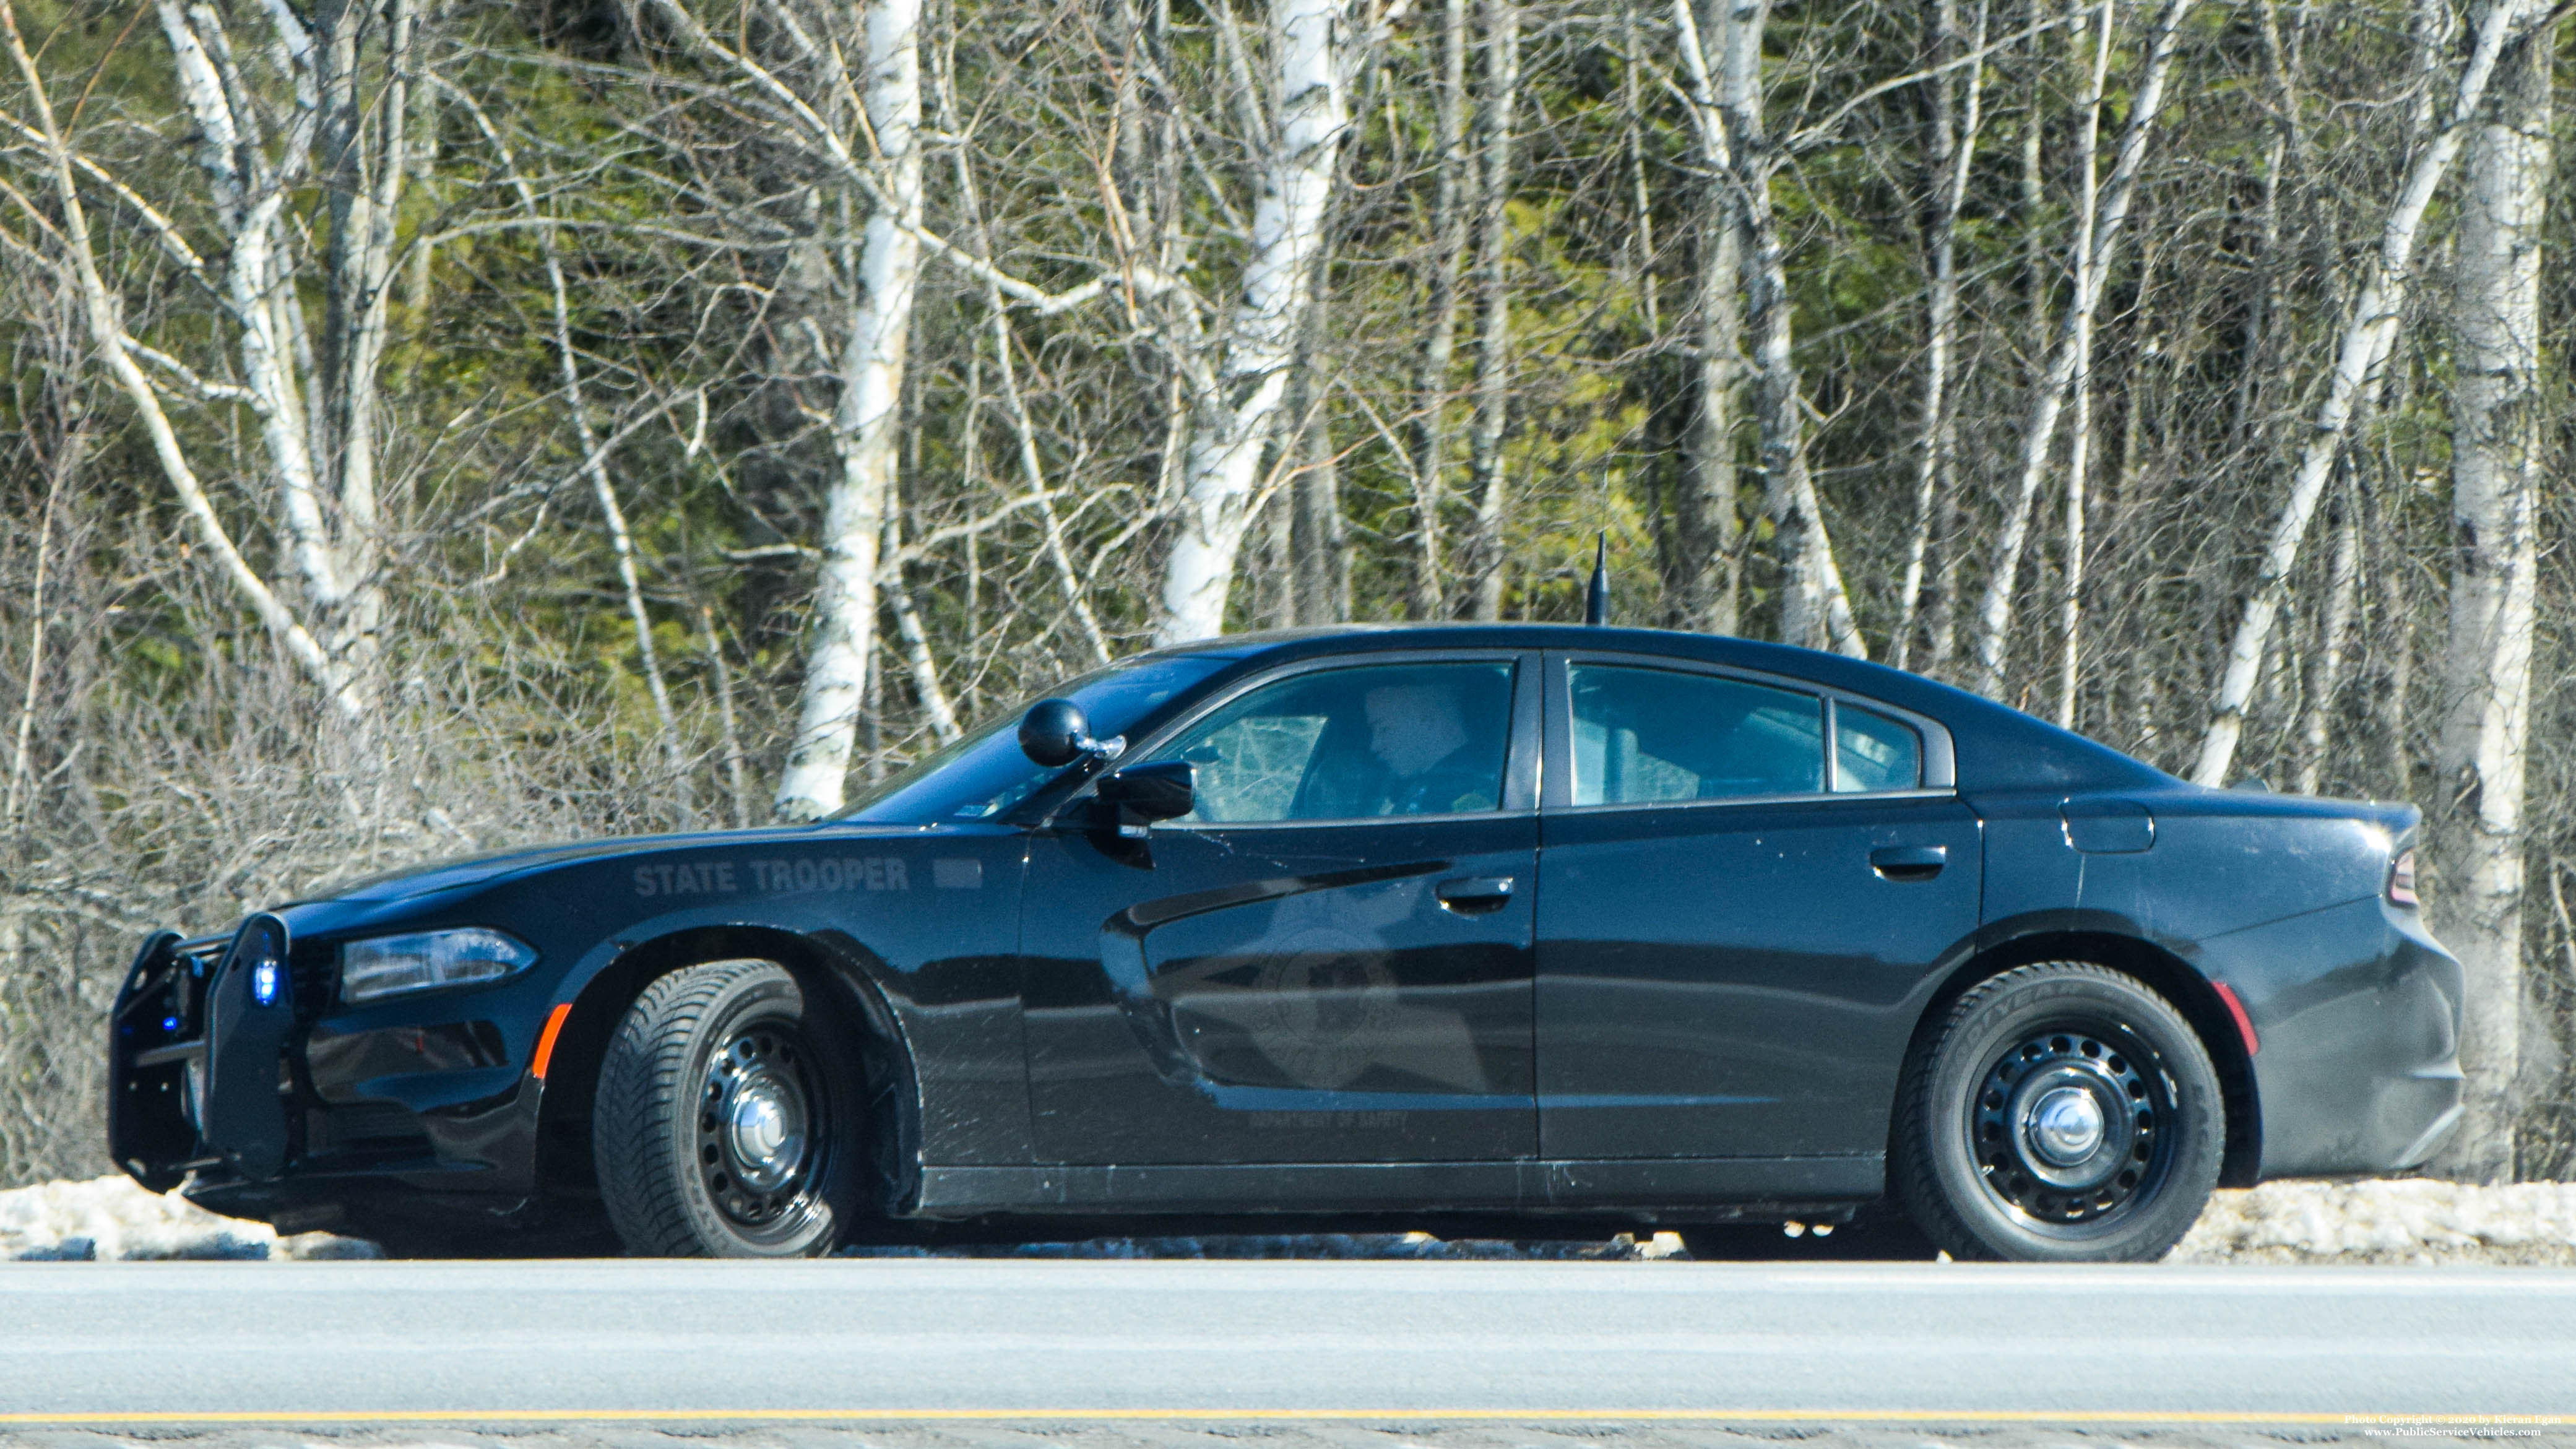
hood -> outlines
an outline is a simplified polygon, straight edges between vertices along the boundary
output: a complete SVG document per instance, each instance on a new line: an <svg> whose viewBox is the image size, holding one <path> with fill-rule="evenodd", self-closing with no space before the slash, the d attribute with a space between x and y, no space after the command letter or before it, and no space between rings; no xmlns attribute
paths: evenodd
<svg viewBox="0 0 2576 1449"><path fill-rule="evenodd" d="M390 901L483 884L520 872L597 858L629 854L647 854L665 850L795 839L809 836L819 826L801 825L736 830L680 833L522 846L399 868L315 893L308 901Z"/></svg>

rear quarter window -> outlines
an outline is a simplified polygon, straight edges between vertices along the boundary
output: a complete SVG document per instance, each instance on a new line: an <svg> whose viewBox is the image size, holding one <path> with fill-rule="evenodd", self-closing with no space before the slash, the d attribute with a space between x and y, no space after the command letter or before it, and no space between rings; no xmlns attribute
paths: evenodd
<svg viewBox="0 0 2576 1449"><path fill-rule="evenodd" d="M1922 781L1922 743L1918 730L1883 714L1839 701L1835 711L1835 790L1838 794L1917 789Z"/></svg>

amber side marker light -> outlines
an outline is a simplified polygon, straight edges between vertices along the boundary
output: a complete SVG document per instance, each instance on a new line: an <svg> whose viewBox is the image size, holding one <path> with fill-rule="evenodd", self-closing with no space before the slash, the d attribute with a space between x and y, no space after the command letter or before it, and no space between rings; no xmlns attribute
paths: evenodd
<svg viewBox="0 0 2576 1449"><path fill-rule="evenodd" d="M571 1003L559 1003L552 1010L541 1033L530 1066L530 1075L541 1082L545 1079L558 1036L568 1017Z"/></svg>
<svg viewBox="0 0 2576 1449"><path fill-rule="evenodd" d="M2399 854L2391 867L2386 892L2387 897L2392 903L2409 907L2420 906L2417 888L2415 851L2409 849Z"/></svg>

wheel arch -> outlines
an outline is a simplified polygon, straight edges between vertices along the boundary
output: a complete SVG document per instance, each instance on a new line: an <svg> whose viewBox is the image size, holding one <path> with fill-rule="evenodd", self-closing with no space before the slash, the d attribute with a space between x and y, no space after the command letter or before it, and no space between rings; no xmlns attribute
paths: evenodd
<svg viewBox="0 0 2576 1449"><path fill-rule="evenodd" d="M2059 960L2091 962L2133 977L2173 1005L2200 1038L2219 1079L2225 1110L2226 1135L2219 1180L2220 1187L2249 1187L2258 1179L2262 1149L2259 1104L2252 1061L2232 1015L2207 978L2176 955L2148 941L2110 930L2050 929L2028 932L1988 946L1954 969L1929 997L1908 1043L1907 1061L1925 1049L1953 1002L1980 983L2022 965ZM1891 1123L1900 1120L1901 1102L1891 1114Z"/></svg>
<svg viewBox="0 0 2576 1449"><path fill-rule="evenodd" d="M581 985L556 1041L540 1103L536 1148L537 1183L545 1196L574 1211L595 1203L596 1181L590 1130L598 1078L609 1044L629 1009L655 979L694 965L737 958L773 961L788 970L849 1027L863 1067L868 1136L862 1147L877 1169L883 1194L878 1210L890 1213L917 1191L919 1100L912 1056L898 1019L864 963L810 936L770 927L728 925L686 928L626 948Z"/></svg>

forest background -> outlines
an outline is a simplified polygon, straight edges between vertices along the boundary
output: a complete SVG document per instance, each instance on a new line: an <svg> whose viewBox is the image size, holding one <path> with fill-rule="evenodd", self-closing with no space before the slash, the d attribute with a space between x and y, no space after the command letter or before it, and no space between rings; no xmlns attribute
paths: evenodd
<svg viewBox="0 0 2576 1449"><path fill-rule="evenodd" d="M2565 7L2521 0L1254 0L0 0L0 897L0 1185L103 1171L98 1034L136 937L166 923L199 930L347 877L526 840L808 817L1056 680L1161 641L1342 619L1575 618L1596 531L1609 534L1618 621L1784 639L1916 669L2036 712L2202 783L2419 801L2427 909L2472 970L2470 1124L2439 1168L2469 1178L2576 1177L2576 728L2568 532L2570 233L2553 96Z"/></svg>

